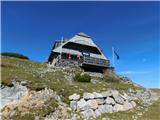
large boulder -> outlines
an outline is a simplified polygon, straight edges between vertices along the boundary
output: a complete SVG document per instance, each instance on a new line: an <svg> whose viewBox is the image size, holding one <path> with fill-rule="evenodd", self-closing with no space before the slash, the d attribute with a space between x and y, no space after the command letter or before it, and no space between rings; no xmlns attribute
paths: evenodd
<svg viewBox="0 0 160 120"><path fill-rule="evenodd" d="M115 97L113 96L118 96L119 95L119 91L115 90L111 90L112 96Z"/></svg>
<svg viewBox="0 0 160 120"><path fill-rule="evenodd" d="M88 100L87 102L90 107L95 110L96 109L98 108L98 104L96 100Z"/></svg>
<svg viewBox="0 0 160 120"><path fill-rule="evenodd" d="M101 111L100 113L99 109L97 109L93 112L95 112L95 117L97 117L101 115Z"/></svg>
<svg viewBox="0 0 160 120"><path fill-rule="evenodd" d="M105 107L105 113L112 113L113 111L113 106L111 105L104 105Z"/></svg>
<svg viewBox="0 0 160 120"><path fill-rule="evenodd" d="M79 111L83 111L91 108L87 102L82 98L83 99L80 99L77 103L77 110Z"/></svg>
<svg viewBox="0 0 160 120"><path fill-rule="evenodd" d="M127 95L122 95L120 94L121 99L122 97L126 102L127 98L128 100Z"/></svg>
<svg viewBox="0 0 160 120"><path fill-rule="evenodd" d="M97 101L98 105L101 105L105 103L105 100L103 99L94 99Z"/></svg>
<svg viewBox="0 0 160 120"><path fill-rule="evenodd" d="M100 112L101 113L112 113L113 112L113 108L112 105L100 105L98 108L98 109Z"/></svg>
<svg viewBox="0 0 160 120"><path fill-rule="evenodd" d="M105 113L105 105L99 105L98 109L100 113Z"/></svg>
<svg viewBox="0 0 160 120"><path fill-rule="evenodd" d="M109 97L108 97L105 99L105 103L109 105L115 105L115 102L113 98Z"/></svg>
<svg viewBox="0 0 160 120"><path fill-rule="evenodd" d="M104 98L111 96L112 96L112 92L109 90L110 91L106 91L101 93Z"/></svg>
<svg viewBox="0 0 160 120"><path fill-rule="evenodd" d="M88 109L86 110L82 112L81 112L83 116L85 119L89 119L91 117L95 117L95 114L93 110L92 109Z"/></svg>
<svg viewBox="0 0 160 120"><path fill-rule="evenodd" d="M116 103L121 104L123 104L125 100L123 100L125 99L121 97L118 91L114 90L113 89L112 94L114 99Z"/></svg>
<svg viewBox="0 0 160 120"><path fill-rule="evenodd" d="M83 98L86 100L90 99L94 99L94 94L85 92L84 94L83 92Z"/></svg>
<svg viewBox="0 0 160 120"><path fill-rule="evenodd" d="M74 110L78 109L77 108L77 101L71 101L70 103L70 107Z"/></svg>
<svg viewBox="0 0 160 120"><path fill-rule="evenodd" d="M124 101L123 107L123 111L125 111L133 108L132 104L127 101L125 103Z"/></svg>
<svg viewBox="0 0 160 120"><path fill-rule="evenodd" d="M136 107L136 103L133 101L131 101L132 106L135 107Z"/></svg>
<svg viewBox="0 0 160 120"><path fill-rule="evenodd" d="M102 98L103 98L103 95L99 93L95 92L93 92L94 97L95 99Z"/></svg>
<svg viewBox="0 0 160 120"><path fill-rule="evenodd" d="M123 111L123 105L119 104L115 104L115 107L114 105L113 110L114 112Z"/></svg>
<svg viewBox="0 0 160 120"><path fill-rule="evenodd" d="M75 93L74 94L69 96L69 100L76 100L76 101L80 99L80 95Z"/></svg>

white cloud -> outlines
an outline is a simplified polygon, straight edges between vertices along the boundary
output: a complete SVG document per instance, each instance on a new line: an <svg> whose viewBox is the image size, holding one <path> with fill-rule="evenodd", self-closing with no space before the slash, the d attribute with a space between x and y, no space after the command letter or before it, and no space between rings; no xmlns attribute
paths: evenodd
<svg viewBox="0 0 160 120"><path fill-rule="evenodd" d="M134 74L148 74L150 72L146 71L122 71L124 72L119 72L119 74L125 74L123 75Z"/></svg>

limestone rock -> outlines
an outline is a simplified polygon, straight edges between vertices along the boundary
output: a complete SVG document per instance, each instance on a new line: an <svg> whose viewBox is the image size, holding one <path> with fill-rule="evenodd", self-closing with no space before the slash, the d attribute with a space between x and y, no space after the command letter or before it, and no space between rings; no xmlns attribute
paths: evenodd
<svg viewBox="0 0 160 120"><path fill-rule="evenodd" d="M105 107L105 113L112 113L113 111L113 109L112 105L104 105Z"/></svg>
<svg viewBox="0 0 160 120"><path fill-rule="evenodd" d="M110 105L114 105L115 103L114 99L110 97L107 97L105 101L105 103Z"/></svg>
<svg viewBox="0 0 160 120"><path fill-rule="evenodd" d="M125 100L127 100L127 95L124 95L126 96L119 94L121 95L119 96Z"/></svg>
<svg viewBox="0 0 160 120"><path fill-rule="evenodd" d="M77 102L77 110L80 111L78 110L83 111L89 109L90 109L90 107L88 103L83 99L79 99L81 100Z"/></svg>
<svg viewBox="0 0 160 120"><path fill-rule="evenodd" d="M125 111L133 108L132 104L127 101L125 103L124 101L123 110L124 111Z"/></svg>
<svg viewBox="0 0 160 120"><path fill-rule="evenodd" d="M98 110L102 113L112 113L113 111L113 109L112 105L100 105L98 108Z"/></svg>
<svg viewBox="0 0 160 120"><path fill-rule="evenodd" d="M99 105L98 109L100 112L101 113L105 113L105 106L103 105Z"/></svg>
<svg viewBox="0 0 160 120"><path fill-rule="evenodd" d="M114 112L123 111L123 105L118 104L114 104L116 105L113 107L113 110Z"/></svg>
<svg viewBox="0 0 160 120"><path fill-rule="evenodd" d="M111 96L112 96L112 92L110 91L106 91L101 93L104 98Z"/></svg>
<svg viewBox="0 0 160 120"><path fill-rule="evenodd" d="M71 101L70 103L70 107L74 110L78 109L77 108L77 101Z"/></svg>
<svg viewBox="0 0 160 120"><path fill-rule="evenodd" d="M136 107L136 103L133 101L131 101L132 106L135 107Z"/></svg>
<svg viewBox="0 0 160 120"><path fill-rule="evenodd" d="M80 113L82 113L84 118L87 119L89 119L91 117L95 117L95 114L93 110L91 109L86 110L84 111Z"/></svg>
<svg viewBox="0 0 160 120"><path fill-rule="evenodd" d="M97 109L93 112L95 112L95 117L97 117L101 115L101 112Z"/></svg>
<svg viewBox="0 0 160 120"><path fill-rule="evenodd" d="M98 108L98 104L96 100L88 100L87 102L90 107L95 110L96 109Z"/></svg>
<svg viewBox="0 0 160 120"><path fill-rule="evenodd" d="M75 93L75 94L69 96L69 100L79 100L80 99L80 95Z"/></svg>
<svg viewBox="0 0 160 120"><path fill-rule="evenodd" d="M113 97L116 103L121 104L125 103L124 102L124 99L120 96L118 91L114 91L113 93L112 91Z"/></svg>
<svg viewBox="0 0 160 120"><path fill-rule="evenodd" d="M111 90L111 92L113 96L114 98L114 96L118 96L119 95L119 91L115 90Z"/></svg>
<svg viewBox="0 0 160 120"><path fill-rule="evenodd" d="M103 99L94 99L97 101L98 105L101 105L105 103L105 100Z"/></svg>
<svg viewBox="0 0 160 120"><path fill-rule="evenodd" d="M24 86L27 85L27 81L25 79L23 82L22 80L20 84Z"/></svg>
<svg viewBox="0 0 160 120"><path fill-rule="evenodd" d="M85 92L84 94L83 92L83 98L86 100L90 99L94 99L94 94L89 93Z"/></svg>
<svg viewBox="0 0 160 120"><path fill-rule="evenodd" d="M103 98L103 95L99 93L95 92L93 92L93 94L95 99L99 98Z"/></svg>
<svg viewBox="0 0 160 120"><path fill-rule="evenodd" d="M130 87L128 90L128 93L135 93L137 92L132 89Z"/></svg>

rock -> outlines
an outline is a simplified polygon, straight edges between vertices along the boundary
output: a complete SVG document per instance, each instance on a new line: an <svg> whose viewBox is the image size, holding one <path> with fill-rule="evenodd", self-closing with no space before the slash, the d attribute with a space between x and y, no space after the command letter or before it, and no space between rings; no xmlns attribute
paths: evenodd
<svg viewBox="0 0 160 120"><path fill-rule="evenodd" d="M112 96L112 92L110 91L106 91L101 93L104 98L111 96Z"/></svg>
<svg viewBox="0 0 160 120"><path fill-rule="evenodd" d="M25 80L26 81L21 81L21 83L20 84L24 86L27 85L27 81Z"/></svg>
<svg viewBox="0 0 160 120"><path fill-rule="evenodd" d="M124 111L125 111L133 108L132 104L127 101L125 103L124 101L123 110Z"/></svg>
<svg viewBox="0 0 160 120"><path fill-rule="evenodd" d="M78 109L77 108L77 101L71 101L70 103L70 107L74 110Z"/></svg>
<svg viewBox="0 0 160 120"><path fill-rule="evenodd" d="M103 95L99 93L95 92L93 92L94 97L95 99L102 98L103 98Z"/></svg>
<svg viewBox="0 0 160 120"><path fill-rule="evenodd" d="M115 107L114 105L113 110L114 112L123 111L123 105L119 104L115 104Z"/></svg>
<svg viewBox="0 0 160 120"><path fill-rule="evenodd" d="M10 117L11 119L14 115L15 117L16 111L15 110L10 113Z"/></svg>
<svg viewBox="0 0 160 120"><path fill-rule="evenodd" d="M142 116L144 114L141 113L137 113L138 116Z"/></svg>
<svg viewBox="0 0 160 120"><path fill-rule="evenodd" d="M41 118L39 116L35 116L35 120L39 120Z"/></svg>
<svg viewBox="0 0 160 120"><path fill-rule="evenodd" d="M124 99L125 100L127 100L127 96L121 95L120 93L120 97Z"/></svg>
<svg viewBox="0 0 160 120"><path fill-rule="evenodd" d="M93 110L91 109L86 110L84 111L80 113L82 113L84 118L87 119L89 119L91 117L95 117L95 114Z"/></svg>
<svg viewBox="0 0 160 120"><path fill-rule="evenodd" d="M93 112L95 112L95 117L97 117L101 115L101 112L97 109Z"/></svg>
<svg viewBox="0 0 160 120"><path fill-rule="evenodd" d="M86 100L90 99L94 99L94 94L89 93L85 92L84 94L83 92L83 98Z"/></svg>
<svg viewBox="0 0 160 120"><path fill-rule="evenodd" d="M128 90L128 93L135 93L137 92L132 89L130 87Z"/></svg>
<svg viewBox="0 0 160 120"><path fill-rule="evenodd" d="M68 81L72 81L73 80L72 75L64 75L64 78Z"/></svg>
<svg viewBox="0 0 160 120"><path fill-rule="evenodd" d="M94 110L98 108L98 104L96 100L88 100L87 102L90 107L90 108L94 109Z"/></svg>
<svg viewBox="0 0 160 120"><path fill-rule="evenodd" d="M75 94L69 96L69 100L76 100L76 101L80 99L80 95L75 93Z"/></svg>
<svg viewBox="0 0 160 120"><path fill-rule="evenodd" d="M114 90L113 92L112 90L113 97L116 103L121 104L125 103L124 102L124 99L120 96L119 92Z"/></svg>
<svg viewBox="0 0 160 120"><path fill-rule="evenodd" d="M102 113L112 113L113 111L113 109L112 105L100 105L98 108L98 110Z"/></svg>
<svg viewBox="0 0 160 120"><path fill-rule="evenodd" d="M107 97L105 101L106 104L111 105L115 105L115 102L113 98L109 97Z"/></svg>
<svg viewBox="0 0 160 120"><path fill-rule="evenodd" d="M119 95L119 91L115 90L111 90L112 95L114 96L118 96Z"/></svg>
<svg viewBox="0 0 160 120"><path fill-rule="evenodd" d="M98 105L101 105L105 103L105 100L103 99L94 99L97 101Z"/></svg>
<svg viewBox="0 0 160 120"><path fill-rule="evenodd" d="M105 113L112 113L113 111L113 109L112 105L104 105L105 107Z"/></svg>
<svg viewBox="0 0 160 120"><path fill-rule="evenodd" d="M131 101L132 106L135 107L136 107L136 103L133 101Z"/></svg>
<svg viewBox="0 0 160 120"><path fill-rule="evenodd" d="M107 118L102 118L102 120L110 120Z"/></svg>
<svg viewBox="0 0 160 120"><path fill-rule="evenodd" d="M91 83L96 84L98 83L98 80L92 79L91 78Z"/></svg>
<svg viewBox="0 0 160 120"><path fill-rule="evenodd" d="M8 87L6 86L2 88L1 89L1 102L0 109L1 109L7 105L14 101L16 103L18 103L22 97L27 95L28 94L28 90L26 86L22 86L22 85L15 81L12 82L13 86L12 87Z"/></svg>
<svg viewBox="0 0 160 120"><path fill-rule="evenodd" d="M90 107L88 103L83 99L79 99L81 100L77 102L77 110L79 111L83 111L89 109L90 109Z"/></svg>
<svg viewBox="0 0 160 120"><path fill-rule="evenodd" d="M98 109L100 112L101 113L105 113L105 106L104 105L100 105L99 104Z"/></svg>
<svg viewBox="0 0 160 120"><path fill-rule="evenodd" d="M134 97L130 96L127 96L127 100L130 102L134 100Z"/></svg>

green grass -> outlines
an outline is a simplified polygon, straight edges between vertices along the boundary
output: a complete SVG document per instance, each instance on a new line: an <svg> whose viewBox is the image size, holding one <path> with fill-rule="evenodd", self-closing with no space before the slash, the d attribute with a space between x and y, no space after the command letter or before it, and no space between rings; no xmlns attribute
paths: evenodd
<svg viewBox="0 0 160 120"><path fill-rule="evenodd" d="M137 116L137 120L160 120L160 113L159 115L160 107L160 100L157 101L150 106L148 107L145 106L139 102L138 104L137 102L137 107L131 110L113 113L102 114L102 115L95 119L98 120L102 120L102 118L106 118L105 117L110 119L111 120L134 120L133 116ZM143 113L142 116L138 116L137 113ZM148 109L148 111L145 110Z"/></svg>
<svg viewBox="0 0 160 120"><path fill-rule="evenodd" d="M43 72L43 69L47 69L47 65L44 63L42 63L30 60L24 60L16 58L2 56L1 69L2 84L9 85L7 86L12 86L12 80L20 81L22 80L26 80L27 82L27 87L33 90L38 90L36 91L46 88L44 87L49 88L57 92L60 96L63 101L64 102L69 104L68 96L74 93L77 93L81 95L85 92L95 92L95 91L99 92L111 89L116 89L121 91L125 91L129 89L129 88L136 89L142 89L144 88L137 87L132 84L121 82L122 81L107 80L103 78L94 77L92 78L100 81L95 84L94 84L90 82L86 82L86 83L74 81L73 81L71 85L64 77L65 73L61 71L49 72L46 73L41 75L41 72ZM34 114L22 116L21 115L15 116L15 120L19 120L23 119L26 120L30 120L34 119L34 115L39 115L43 117L50 113L54 111L54 108L58 107L57 106L56 101L52 100L52 101L48 100L46 104L46 108L36 108L30 109L31 113L35 113ZM137 113L135 112L142 112L144 109L144 106L139 103L138 102L138 106L143 107L143 108L140 108L136 107L136 109L130 110L126 112L119 112L111 114L104 114L101 116L97 118L97 120L101 120L104 116L111 118L111 120L129 120L133 119L131 117ZM158 115L159 109L160 101L150 106L150 107L148 112L142 116L141 116L140 120L158 120L159 114ZM67 70L65 70L65 72L70 73L74 73L82 71L77 67L74 67L73 71ZM152 91L157 92L159 92L159 89L152 89Z"/></svg>
<svg viewBox="0 0 160 120"><path fill-rule="evenodd" d="M91 83L92 82L86 83L84 83L75 81L71 84L64 78L64 74L62 71L48 72L42 76L41 77L40 72L42 72L42 69L47 69L47 65L44 63L37 62L29 60L23 60L21 59L8 57L2 56L2 61L1 65L2 71L1 76L2 74L2 84L8 85L12 85L11 82L13 80L21 81L22 80L27 80L27 87L33 90L40 90L46 88L44 87L50 88L55 91L60 95L61 95L62 100L68 103L69 103L68 98L68 96L74 93L78 93L81 94L84 92L93 92L98 91L96 92L104 91L110 89L124 90L124 91L129 89L127 88L140 89L142 88L136 87L132 84L122 83L124 82L120 82L114 81L116 82L107 81L102 78L95 78L100 81L99 82L95 84ZM75 67L74 71L66 71L69 72L74 72L81 71L77 68L79 67Z"/></svg>
<svg viewBox="0 0 160 120"><path fill-rule="evenodd" d="M150 106L149 107L147 112L145 112L145 113L141 118L140 116L139 120L160 120L160 100L157 101Z"/></svg>

